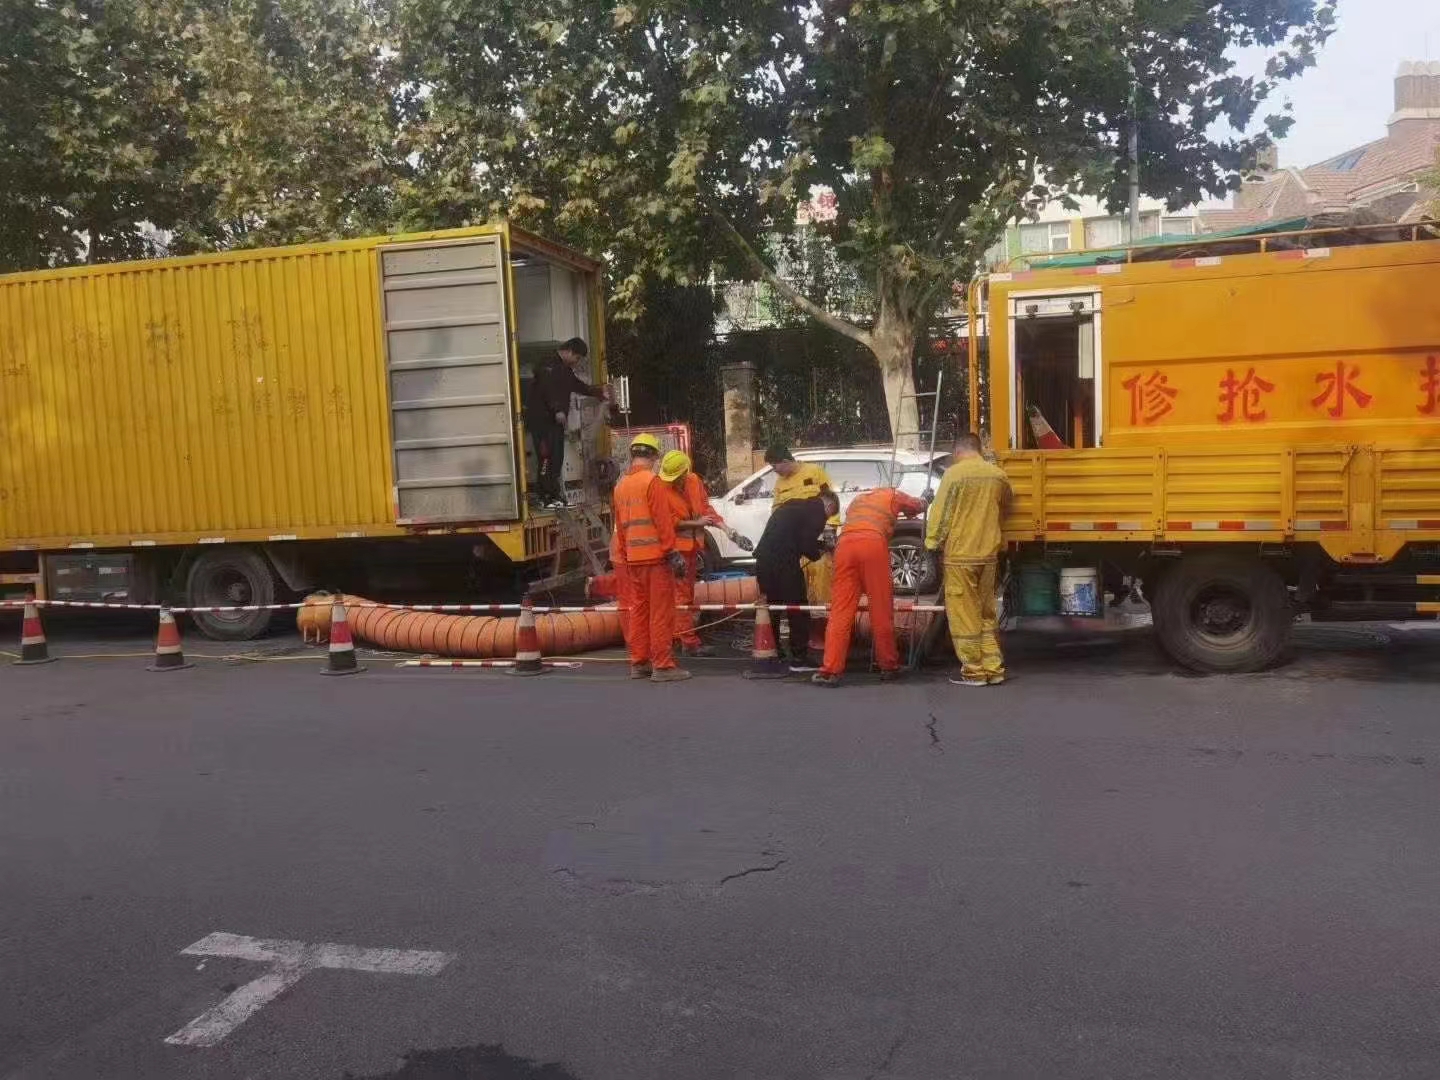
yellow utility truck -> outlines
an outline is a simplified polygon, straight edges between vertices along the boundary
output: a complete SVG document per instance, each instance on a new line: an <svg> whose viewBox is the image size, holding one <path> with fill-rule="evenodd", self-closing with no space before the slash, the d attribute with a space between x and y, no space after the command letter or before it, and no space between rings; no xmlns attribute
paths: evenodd
<svg viewBox="0 0 1440 1080"><path fill-rule="evenodd" d="M971 325L988 322L988 357L978 336L971 336L970 375L971 426L987 428L1016 496L1005 527L1012 567L1094 568L1114 593L1126 576L1143 581L1160 643L1176 661L1210 672L1253 670L1273 662L1286 646L1294 619L1426 618L1440 614L1440 228L1394 225L1230 236L1071 256L980 279L970 291Z"/></svg>
<svg viewBox="0 0 1440 1080"><path fill-rule="evenodd" d="M530 511L521 398L532 367L572 336L591 345L587 383L604 382L600 266L581 254L502 225L0 276L0 585L60 600L227 606L265 605L314 587L426 588L440 570L453 582L455 567L516 577L604 530L596 513L609 464L602 403L575 398L564 479L572 511ZM248 638L267 628L271 611L197 613L201 631L218 638Z"/></svg>

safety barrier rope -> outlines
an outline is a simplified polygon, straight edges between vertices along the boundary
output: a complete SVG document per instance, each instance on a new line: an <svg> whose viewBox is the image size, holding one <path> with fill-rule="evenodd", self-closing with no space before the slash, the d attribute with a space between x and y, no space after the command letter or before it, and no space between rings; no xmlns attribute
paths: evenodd
<svg viewBox="0 0 1440 1080"><path fill-rule="evenodd" d="M38 607L115 610L156 612L166 610L173 614L238 613L265 611L299 610L306 607L325 608L331 604L298 602L261 605L193 606L57 600L0 600L0 609L23 609L27 603ZM348 611L369 608L436 613L499 614L518 613L526 608L524 604L410 604L364 601L345 604ZM619 612L626 609L611 605L532 606L528 609L535 614L573 614ZM717 604L677 605L675 611L691 613L709 612L735 614L753 611L758 607L754 602L743 604ZM766 604L769 613L824 613L832 610L829 604ZM946 610L943 605L895 601L894 610L900 612L939 613ZM868 604L861 604L861 610L868 608Z"/></svg>

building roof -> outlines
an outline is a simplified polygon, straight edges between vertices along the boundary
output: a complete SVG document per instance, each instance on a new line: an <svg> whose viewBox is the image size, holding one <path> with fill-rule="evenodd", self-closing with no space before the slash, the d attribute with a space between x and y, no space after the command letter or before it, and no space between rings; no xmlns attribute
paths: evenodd
<svg viewBox="0 0 1440 1080"><path fill-rule="evenodd" d="M1420 117L1393 124L1386 137L1350 149L1305 169L1286 168L1251 183L1264 186L1248 192L1242 206L1220 210L1201 210L1201 218L1207 230L1221 230L1257 224L1274 218L1352 209L1366 204L1373 199L1391 193L1398 184L1411 181L1421 171L1435 166L1440 148L1440 118ZM1405 212L1406 220L1414 216L1414 207Z"/></svg>

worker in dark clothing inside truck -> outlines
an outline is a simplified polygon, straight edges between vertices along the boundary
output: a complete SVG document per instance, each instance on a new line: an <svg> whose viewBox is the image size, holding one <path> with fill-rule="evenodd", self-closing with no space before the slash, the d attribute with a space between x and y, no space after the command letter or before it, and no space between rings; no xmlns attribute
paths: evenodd
<svg viewBox="0 0 1440 1080"><path fill-rule="evenodd" d="M584 340L577 337L563 343L555 355L538 365L534 371L526 403L526 426L533 440L538 466L538 474L532 494L538 505L554 508L566 506L562 483L567 421L572 393L599 399L609 399L608 387L589 385L576 374L575 369L588 355L588 348Z"/></svg>
<svg viewBox="0 0 1440 1080"><path fill-rule="evenodd" d="M833 493L826 491L819 496L789 500L774 509L755 550L757 583L760 593L771 605L807 604L806 581L801 565L801 557L816 561L822 554L821 536L829 519L839 512L839 500ZM789 652L792 668L811 670L808 649L811 615L807 612L786 613L789 632Z"/></svg>

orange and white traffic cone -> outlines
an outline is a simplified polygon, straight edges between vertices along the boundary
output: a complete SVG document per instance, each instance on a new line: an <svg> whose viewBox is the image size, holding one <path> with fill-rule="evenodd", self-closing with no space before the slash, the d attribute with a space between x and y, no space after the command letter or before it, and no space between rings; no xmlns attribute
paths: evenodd
<svg viewBox="0 0 1440 1080"><path fill-rule="evenodd" d="M19 659L13 662L16 666L45 664L58 659L50 656L37 605L28 602L24 606Z"/></svg>
<svg viewBox="0 0 1440 1080"><path fill-rule="evenodd" d="M1036 446L1042 450L1058 450L1069 449L1068 445L1058 436L1041 412L1034 404L1027 406L1027 413L1032 433Z"/></svg>
<svg viewBox="0 0 1440 1080"><path fill-rule="evenodd" d="M179 629L172 614L167 608L160 609L154 662L147 670L158 672L176 671L190 668L194 665L185 661Z"/></svg>
<svg viewBox="0 0 1440 1080"><path fill-rule="evenodd" d="M527 597L522 600L522 607L516 627L516 650L514 666L507 669L508 674L518 676L534 676L544 674L547 670L542 661L534 612L530 599Z"/></svg>
<svg viewBox="0 0 1440 1080"><path fill-rule="evenodd" d="M366 669L358 664L353 638L343 603L336 601L332 606L329 646L326 666L320 674L334 676L356 674L362 672Z"/></svg>
<svg viewBox="0 0 1440 1080"><path fill-rule="evenodd" d="M788 666L779 659L774 629L766 600L762 595L756 599L751 667L741 674L748 679L772 679L785 678L790 674Z"/></svg>

